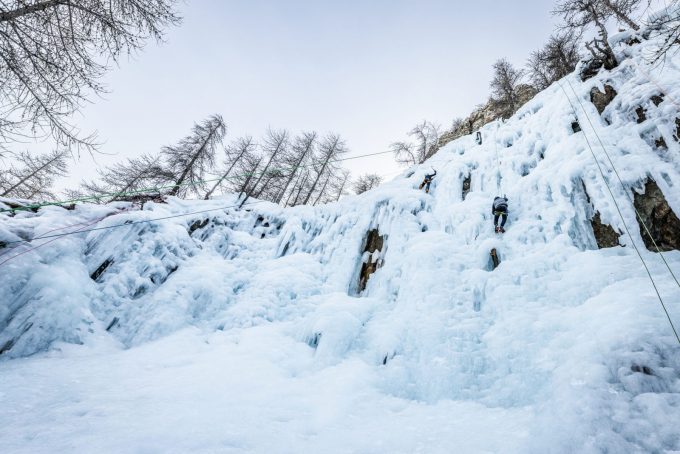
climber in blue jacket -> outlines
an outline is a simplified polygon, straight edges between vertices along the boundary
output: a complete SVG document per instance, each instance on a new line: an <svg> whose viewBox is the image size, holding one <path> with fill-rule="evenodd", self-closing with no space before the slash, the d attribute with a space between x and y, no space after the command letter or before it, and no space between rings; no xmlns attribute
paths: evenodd
<svg viewBox="0 0 680 454"><path fill-rule="evenodd" d="M494 199L492 206L492 213L494 216L494 224L496 233L505 233L504 227L508 216L508 198L504 196L502 197L499 196ZM498 224L499 218L501 221L500 225Z"/></svg>
<svg viewBox="0 0 680 454"><path fill-rule="evenodd" d="M419 188L421 190L424 186L426 189L426 193L429 193L430 187L431 184L433 179L436 175L437 171L433 169L435 173L431 174L426 174L424 179Z"/></svg>

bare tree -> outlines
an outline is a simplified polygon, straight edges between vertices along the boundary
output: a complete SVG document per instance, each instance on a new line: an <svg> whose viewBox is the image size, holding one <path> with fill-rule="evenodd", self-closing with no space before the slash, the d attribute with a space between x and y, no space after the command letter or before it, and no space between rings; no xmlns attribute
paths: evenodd
<svg viewBox="0 0 680 454"><path fill-rule="evenodd" d="M226 158L224 162L225 169L212 187L205 194L204 199L208 200L218 187L224 186L225 181L235 167L245 156L254 152L257 145L256 144L251 136L246 136L233 141L225 150Z"/></svg>
<svg viewBox="0 0 680 454"><path fill-rule="evenodd" d="M248 196L252 195L257 198L261 197L265 191L271 191L270 182L283 178L280 166L283 157L286 153L289 147L289 133L285 130L274 130L270 128L267 131L266 136L261 147L266 160L264 166L260 171L252 187L252 191L247 194Z"/></svg>
<svg viewBox="0 0 680 454"><path fill-rule="evenodd" d="M33 156L26 151L16 155L16 163L0 172L0 196L27 199L43 199L55 198L51 189L57 177L67 176L67 151L53 151L55 152L37 156Z"/></svg>
<svg viewBox="0 0 680 454"><path fill-rule="evenodd" d="M661 38L661 43L655 53L653 61L656 62L665 57L668 52L673 48L680 45L680 0L674 0L669 6L652 16L647 25L654 35Z"/></svg>
<svg viewBox="0 0 680 454"><path fill-rule="evenodd" d="M528 72L533 84L537 89L542 90L574 71L579 61L578 44L578 40L573 31L566 31L552 36L543 48L532 53L527 63Z"/></svg>
<svg viewBox="0 0 680 454"><path fill-rule="evenodd" d="M70 193L74 195L79 194L95 198L94 200L106 203L119 200L133 200L139 197L154 196L161 194L168 184L173 184L173 175L167 172L160 162L158 156L145 154L137 158L130 159L126 161L98 171L99 177L98 181L82 182L79 193Z"/></svg>
<svg viewBox="0 0 680 454"><path fill-rule="evenodd" d="M618 22L626 25L636 31L640 29L639 25L632 20L630 16L645 0L601 0L604 6L608 9L610 13ZM647 5L651 3L651 0L646 0Z"/></svg>
<svg viewBox="0 0 680 454"><path fill-rule="evenodd" d="M587 28L591 26L595 27L599 36L594 38L590 41L586 42L586 47L592 55L594 60L600 62L605 68L610 69L614 68L618 64L608 41L608 33L606 27L607 20L611 17L612 13L608 6L601 0L560 0L555 7L553 14L563 17L564 23L561 28L564 30L570 30L580 37Z"/></svg>
<svg viewBox="0 0 680 454"><path fill-rule="evenodd" d="M274 200L276 203L280 203L289 187L295 176L300 174L304 165L314 154L317 143L317 132L304 132L296 138L289 153L284 156L284 161L286 168L285 172L288 174L285 183Z"/></svg>
<svg viewBox="0 0 680 454"><path fill-rule="evenodd" d="M504 118L508 118L514 114L520 106L519 103L519 95L518 88L524 75L524 70L516 69L507 59L498 59L493 66L493 78L490 84L493 102Z"/></svg>
<svg viewBox="0 0 680 454"><path fill-rule="evenodd" d="M180 140L177 145L164 147L161 152L162 156L165 160L166 171L173 176L174 184L168 195L184 197L190 192L197 193L205 187L204 176L214 165L216 149L221 144L226 132L226 127L221 115L213 115L199 124L195 124L190 135Z"/></svg>
<svg viewBox="0 0 680 454"><path fill-rule="evenodd" d="M380 185L382 181L382 177L376 174L365 174L358 177L353 186L356 194L360 194L372 189Z"/></svg>
<svg viewBox="0 0 680 454"><path fill-rule="evenodd" d="M341 197L347 193L346 188L349 182L349 179L351 174L349 170L343 170L339 178L338 179L338 183L334 186L335 196L335 201L339 201Z"/></svg>
<svg viewBox="0 0 680 454"><path fill-rule="evenodd" d="M234 192L245 195L245 197L242 203L246 203L245 202L254 189L254 183L256 180L264 158L253 150L249 150L241 159L237 164L236 173L233 178L230 179L231 186Z"/></svg>
<svg viewBox="0 0 680 454"><path fill-rule="evenodd" d="M59 145L66 147L77 146L92 150L96 145L94 135L84 136L68 122L68 118L78 111L91 94L102 94L105 90L99 79L109 69L108 64L119 60L121 55L127 55L142 48L147 38L162 40L162 28L180 21L175 11L175 0L0 0L0 119L0 146L25 136L40 137L51 135Z"/></svg>
<svg viewBox="0 0 680 454"><path fill-rule="evenodd" d="M422 163L434 154L439 140L441 127L433 123L425 120L413 128L408 134L415 139L415 142L395 142L390 145L390 150L394 153L396 161L400 164L409 166Z"/></svg>
<svg viewBox="0 0 680 454"><path fill-rule="evenodd" d="M319 189L320 194L324 194L326 188L328 184L330 177L337 172L337 168L334 164L340 157L348 151L345 143L339 135L335 134L328 134L321 142L318 147L318 153L315 160L314 170L315 174L314 178L303 204L308 204L316 190Z"/></svg>

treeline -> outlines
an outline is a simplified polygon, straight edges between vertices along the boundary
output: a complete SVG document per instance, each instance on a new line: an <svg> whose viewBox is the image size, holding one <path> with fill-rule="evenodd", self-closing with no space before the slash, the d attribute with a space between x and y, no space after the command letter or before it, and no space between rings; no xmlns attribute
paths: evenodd
<svg viewBox="0 0 680 454"><path fill-rule="evenodd" d="M612 22L637 32L642 27L631 18L633 12L651 5L651 0L559 0L554 6L552 14L561 18L558 28L543 46L530 54L524 68L517 68L504 58L497 60L493 66L492 79L489 85L491 93L486 103L478 105L468 117L455 119L448 130L442 133L441 126L425 121L415 127L408 133L412 140L392 143L391 148L398 162L407 165L420 164L437 152L443 145L462 136L471 134L485 124L492 121L511 117L525 103L535 96L537 92L543 90L574 71L582 60L581 77L585 79L597 73L600 68L613 69L618 63L608 40L609 36L606 25ZM644 24L651 34L661 37L663 43L656 52L654 59L661 59L673 48L680 44L680 0L674 0L666 9L652 17ZM584 40L589 31L595 31L594 36ZM582 47L585 53L579 52Z"/></svg>
<svg viewBox="0 0 680 454"><path fill-rule="evenodd" d="M304 132L294 137L289 131L269 129L260 141L248 136L237 138L225 145L226 126L221 116L215 115L193 126L192 132L174 145L163 147L157 154L144 154L98 171L98 179L83 182L80 188L67 194L74 199L85 198L103 203L125 200L142 200L158 198L166 195L184 198L208 198L225 193L238 192L245 198L253 197L288 206L307 204L313 205L338 200L349 188L349 172L342 168L340 161L348 150L342 138L336 134L321 136L315 132Z"/></svg>

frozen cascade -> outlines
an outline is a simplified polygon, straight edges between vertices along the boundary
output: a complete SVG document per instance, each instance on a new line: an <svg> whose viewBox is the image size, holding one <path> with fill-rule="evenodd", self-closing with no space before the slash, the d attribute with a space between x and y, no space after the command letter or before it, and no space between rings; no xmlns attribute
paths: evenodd
<svg viewBox="0 0 680 454"><path fill-rule="evenodd" d="M72 212L55 207L0 218L0 242L33 238L58 228L67 233L92 222L98 227L214 209L200 214L73 235L0 250L0 261L44 242L43 246L0 265L0 438L5 452L101 451L202 452L558 452L669 452L680 448L680 350L630 241L638 243L679 326L680 293L656 253L646 250L631 202L634 190L652 178L676 215L680 209L680 146L674 130L680 96L680 56L668 61L655 80L649 80L642 56L648 43L628 47L625 34L613 38L622 64L583 83L575 74L537 95L510 120L485 125L480 146L472 135L447 144L433 158L374 190L327 206L286 208L259 201L236 210L234 195L211 201L169 200L167 204L149 203L140 211L122 203L105 206L78 205ZM584 138L589 137L633 236L620 235L619 246L599 249L592 225L594 215L612 236L625 231ZM511 202L506 235L493 234L490 208L500 184ZM592 121L627 188L619 186L593 133ZM599 110L591 101L592 89L610 93L612 87L617 95ZM429 195L416 188L432 168L438 171ZM360 273L367 260L380 261L361 289ZM680 275L680 251L664 253L671 267ZM375 229L381 247L367 250L367 234ZM492 248L501 260L497 270L489 263ZM581 111L572 86L588 114ZM667 92L658 102L659 85Z"/></svg>

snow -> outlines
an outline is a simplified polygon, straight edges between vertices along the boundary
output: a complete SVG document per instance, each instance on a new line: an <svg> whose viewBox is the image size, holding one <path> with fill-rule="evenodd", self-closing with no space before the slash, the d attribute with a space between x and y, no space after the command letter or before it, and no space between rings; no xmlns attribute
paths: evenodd
<svg viewBox="0 0 680 454"><path fill-rule="evenodd" d="M643 60L648 43L633 47L617 44L622 65L582 83L575 74L545 90L509 120L485 125L481 147L471 135L450 143L429 160L372 191L325 206L284 209L258 200L238 211L234 195L211 201L170 200L167 204L147 203L142 211L126 204L104 207L81 205L70 211L55 207L0 218L0 241L7 242L94 227L98 230L39 240L0 251L0 361L0 436L4 452L475 452L672 452L680 449L680 350L633 246L638 244L673 318L680 326L680 292L658 255L644 249L629 193L651 175L676 213L680 213L680 145L673 137L680 96L679 58L668 60L661 70ZM633 237L621 236L622 247L598 250L589 220L595 209L616 231L625 229L584 138L589 138ZM358 286L365 236L372 228L384 235L383 266L372 275L364 292ZM493 234L491 202L500 192L509 195L510 215L504 237ZM590 88L612 84L619 94L600 116L590 101ZM438 171L429 195L416 188L432 167ZM589 121L605 145L626 188L619 185ZM680 274L680 251L664 253L675 274ZM648 101L662 86L668 95L658 107ZM488 252L497 248L501 265L493 272ZM635 110L644 104L648 120L637 125ZM462 184L471 175L471 192L462 200ZM665 137L667 152L652 146L659 135ZM577 118L584 132L574 134L570 126Z"/></svg>

